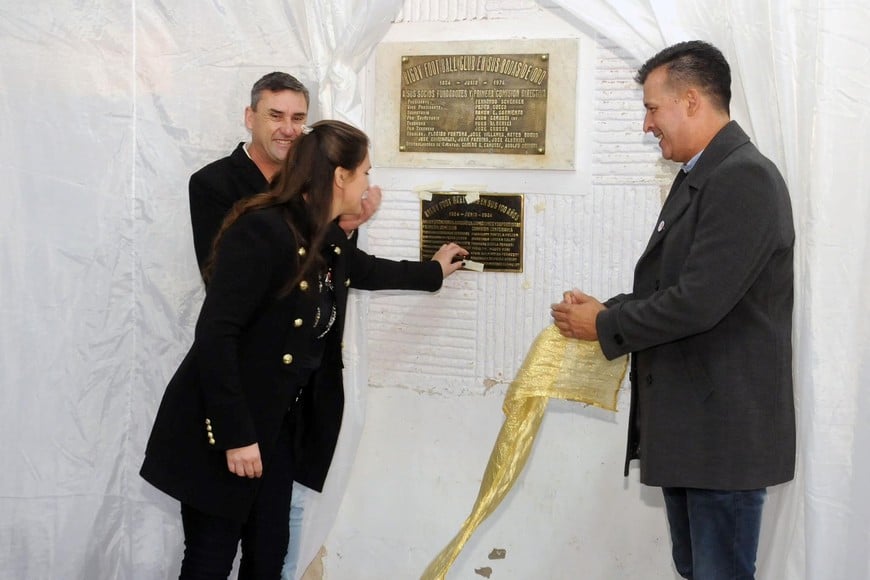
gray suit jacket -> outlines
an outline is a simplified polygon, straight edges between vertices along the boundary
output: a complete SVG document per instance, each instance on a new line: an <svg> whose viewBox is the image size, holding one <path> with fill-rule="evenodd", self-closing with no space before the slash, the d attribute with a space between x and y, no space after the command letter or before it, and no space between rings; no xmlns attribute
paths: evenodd
<svg viewBox="0 0 870 580"><path fill-rule="evenodd" d="M776 167L756 149L742 129L733 120L714 137L686 178L667 198L650 240L636 266L632 293L610 299L596 321L601 348L609 359L631 352L631 411L625 472L631 459L640 458L641 481L647 485L725 490L755 489L788 481L794 476L795 430L791 361L794 229L787 186Z"/></svg>

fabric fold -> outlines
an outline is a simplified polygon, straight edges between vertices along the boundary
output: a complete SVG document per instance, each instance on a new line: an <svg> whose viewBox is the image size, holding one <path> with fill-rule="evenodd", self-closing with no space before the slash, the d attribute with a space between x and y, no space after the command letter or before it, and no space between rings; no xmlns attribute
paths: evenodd
<svg viewBox="0 0 870 580"><path fill-rule="evenodd" d="M627 367L627 356L610 361L605 358L597 342L583 341L563 337L554 325L550 325L536 337L516 377L510 385L503 404L505 420L496 440L483 476L478 495L471 512L454 538L432 561L421 576L421 580L442 580L475 530L498 506L506 496L521 473L528 459L549 399L553 398L579 402L615 412L618 394Z"/></svg>

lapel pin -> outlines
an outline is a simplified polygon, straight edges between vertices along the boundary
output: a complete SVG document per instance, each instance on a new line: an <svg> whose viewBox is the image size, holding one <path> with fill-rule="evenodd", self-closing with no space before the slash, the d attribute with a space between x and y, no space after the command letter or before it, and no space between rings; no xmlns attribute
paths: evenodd
<svg viewBox="0 0 870 580"><path fill-rule="evenodd" d="M664 229L665 223L663 220L658 224L657 231L660 232Z"/></svg>

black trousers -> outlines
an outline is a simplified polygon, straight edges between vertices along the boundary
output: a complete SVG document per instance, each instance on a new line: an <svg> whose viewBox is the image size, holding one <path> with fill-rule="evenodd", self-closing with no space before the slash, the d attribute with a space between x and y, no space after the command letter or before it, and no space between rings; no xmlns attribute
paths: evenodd
<svg viewBox="0 0 870 580"><path fill-rule="evenodd" d="M179 580L226 580L230 574L240 540L242 549L238 580L279 580L289 540L288 526L293 477L292 437L293 421L289 412L282 425L274 455L264 470L253 506L247 521L243 523L202 512L182 503L181 511L185 540L185 547Z"/></svg>

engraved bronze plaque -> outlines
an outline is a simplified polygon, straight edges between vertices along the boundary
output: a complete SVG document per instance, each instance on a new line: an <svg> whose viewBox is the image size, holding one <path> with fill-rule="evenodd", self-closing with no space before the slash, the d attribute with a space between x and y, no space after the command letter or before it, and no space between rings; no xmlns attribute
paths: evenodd
<svg viewBox="0 0 870 580"><path fill-rule="evenodd" d="M432 193L432 200L423 200L421 206L421 260L428 260L444 243L455 242L470 252L469 260L484 264L484 271L495 272L523 272L523 196L518 194L483 194L459 192Z"/></svg>
<svg viewBox="0 0 870 580"><path fill-rule="evenodd" d="M401 56L401 81L399 151L408 152L486 153L529 155L544 155L546 151L546 129L549 64L549 54L458 54Z"/></svg>

